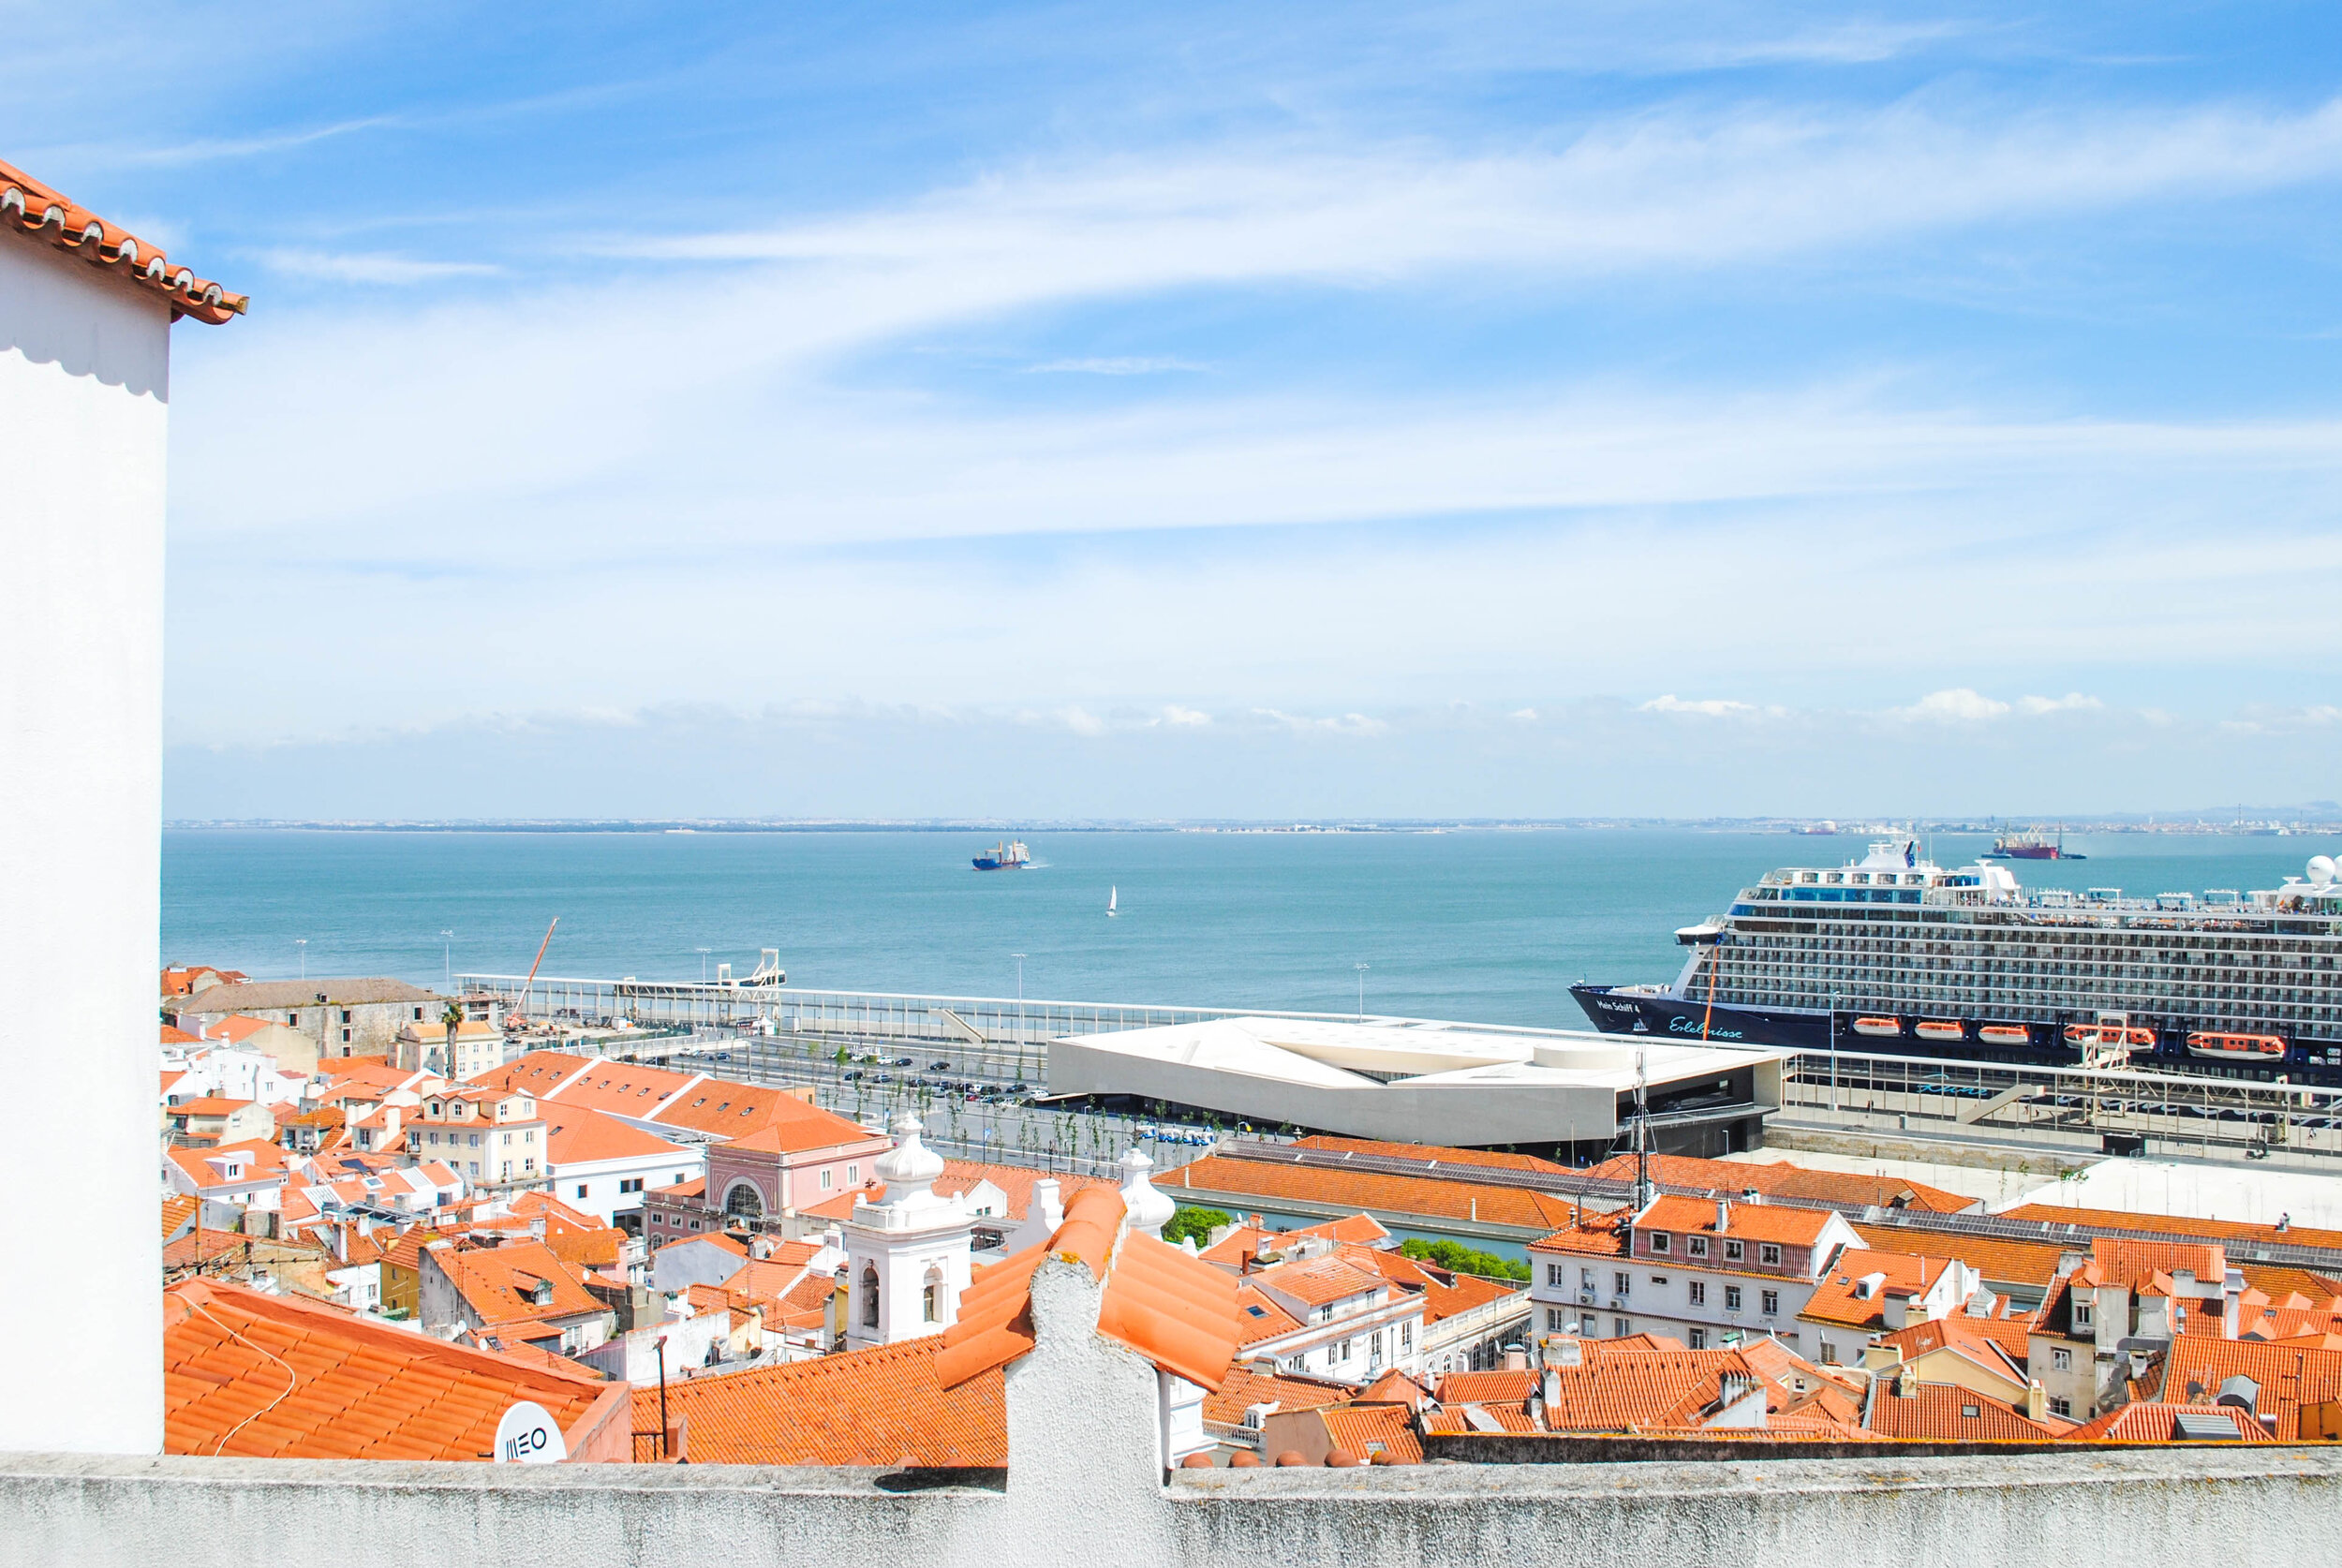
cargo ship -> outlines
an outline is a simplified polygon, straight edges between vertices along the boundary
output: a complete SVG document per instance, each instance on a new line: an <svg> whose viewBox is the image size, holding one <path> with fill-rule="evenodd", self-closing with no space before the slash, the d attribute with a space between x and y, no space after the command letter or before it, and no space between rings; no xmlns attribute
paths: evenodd
<svg viewBox="0 0 2342 1568"><path fill-rule="evenodd" d="M1983 858L2045 861L2087 859L2083 853L2067 850L2063 843L2062 828L2053 838L2039 829L2027 832L2004 833L1996 837L1994 849Z"/></svg>
<svg viewBox="0 0 2342 1568"><path fill-rule="evenodd" d="M2342 888L2333 858L2320 854L2277 889L2126 895L2121 889L2024 889L2009 865L1990 860L1946 869L1920 856L1916 840L1877 842L1859 864L1777 869L1740 894L1727 912L1675 933L1689 954L1676 981L1665 985L1576 985L1571 991L1598 1029L1820 1051L1828 1049L2061 1066L2122 1058L2175 1072L2342 1085Z"/></svg>
<svg viewBox="0 0 2342 1568"><path fill-rule="evenodd" d="M1028 847L1021 841L1012 841L997 844L992 851L976 855L972 861L973 868L983 871L1024 868L1030 862Z"/></svg>

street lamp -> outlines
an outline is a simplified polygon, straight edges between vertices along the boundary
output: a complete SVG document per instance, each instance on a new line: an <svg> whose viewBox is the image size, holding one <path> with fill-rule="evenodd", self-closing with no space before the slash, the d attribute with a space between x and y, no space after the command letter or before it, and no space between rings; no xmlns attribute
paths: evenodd
<svg viewBox="0 0 2342 1568"><path fill-rule="evenodd" d="M706 983L708 956L712 950L704 945L694 949L702 957L702 982L703 985Z"/></svg>
<svg viewBox="0 0 2342 1568"><path fill-rule="evenodd" d="M1371 966L1362 962L1354 965L1357 980L1357 1021L1362 1024L1363 1018L1363 976Z"/></svg>
<svg viewBox="0 0 2342 1568"><path fill-rule="evenodd" d="M445 973L445 982L452 993L452 929L443 929L438 933L442 936L444 944L443 958L443 966Z"/></svg>
<svg viewBox="0 0 2342 1568"><path fill-rule="evenodd" d="M294 939L294 943L300 951L301 968L301 978L305 984L305 948L307 944L307 939Z"/></svg>

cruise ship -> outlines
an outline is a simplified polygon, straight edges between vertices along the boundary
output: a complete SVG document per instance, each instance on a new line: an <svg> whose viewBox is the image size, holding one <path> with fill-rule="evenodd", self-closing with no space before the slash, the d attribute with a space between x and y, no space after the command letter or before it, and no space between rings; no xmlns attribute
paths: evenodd
<svg viewBox="0 0 2342 1568"><path fill-rule="evenodd" d="M1740 894L1727 913L1676 933L1689 955L1670 985L1574 985L1573 993L1599 1030L1800 1048L2055 1065L2120 1063L2201 1074L2342 1085L2342 887L2334 860L2321 854L2278 889L2125 895L2121 889L2027 890L2001 862L1945 868L1921 856L1917 840L1874 842L1866 858L1836 867L1777 869Z"/></svg>

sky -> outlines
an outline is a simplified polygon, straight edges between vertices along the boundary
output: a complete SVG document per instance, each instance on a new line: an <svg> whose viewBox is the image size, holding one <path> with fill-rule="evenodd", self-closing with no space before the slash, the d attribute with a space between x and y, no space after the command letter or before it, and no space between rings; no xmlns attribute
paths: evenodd
<svg viewBox="0 0 2342 1568"><path fill-rule="evenodd" d="M245 318L174 329L166 809L174 818L540 816L1163 817L2082 814L2335 799L2342 746L2342 12L2329 5L1564 5L672 7L0 4L13 55L0 155L253 300Z"/></svg>

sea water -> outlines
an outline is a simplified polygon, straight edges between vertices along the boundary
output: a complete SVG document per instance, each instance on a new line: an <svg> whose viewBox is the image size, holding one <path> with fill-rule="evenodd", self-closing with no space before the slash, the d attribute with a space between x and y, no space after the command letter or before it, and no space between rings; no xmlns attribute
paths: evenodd
<svg viewBox="0 0 2342 1568"><path fill-rule="evenodd" d="M1831 865L1864 850L1863 840L1661 827L1340 834L1142 832L1029 833L1033 867L983 874L969 862L994 836L932 832L613 833L175 830L164 834L163 958L242 969L259 978L384 974L441 987L449 972L526 973L550 922L558 917L544 974L694 981L724 962L745 977L764 947L778 948L793 986L1012 997L1041 998L1379 1013L1564 1028L1586 1027L1566 987L1574 982L1668 981L1681 966L1673 930L1726 910L1734 892L1782 865ZM2157 891L2270 887L2338 845L2322 840L2120 834L2068 837L2087 861L2014 864L2026 885ZM1926 845L1943 865L1989 850L1989 837L1936 835ZM1119 889L1119 915L1106 918L1108 889Z"/></svg>

